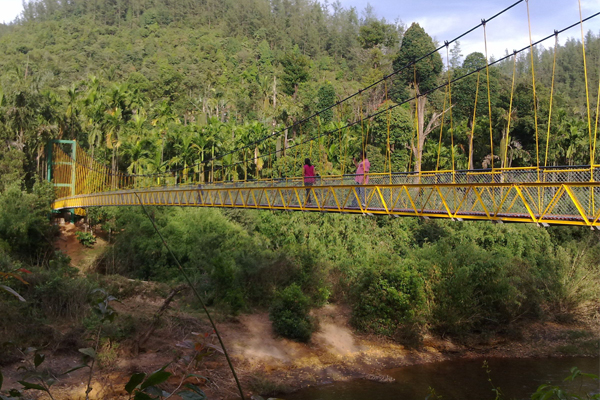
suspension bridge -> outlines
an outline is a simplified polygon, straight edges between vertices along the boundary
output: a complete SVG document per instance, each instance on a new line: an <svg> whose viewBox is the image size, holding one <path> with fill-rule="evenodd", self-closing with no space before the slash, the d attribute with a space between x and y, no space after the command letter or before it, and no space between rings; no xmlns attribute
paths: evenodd
<svg viewBox="0 0 600 400"><path fill-rule="evenodd" d="M448 51L448 46L468 33L482 28L484 41L486 24L520 4L521 0L456 38L367 87L296 123L229 152L214 156L197 164L154 174L125 174L96 160L73 140L54 140L47 147L47 178L55 187L56 199L52 206L56 210L73 209L81 215L87 207L149 205L164 206L230 208L402 216L504 222L535 223L541 225L558 224L600 227L600 165L595 163L597 129L600 100L596 105L595 114L589 98L583 24L600 13L584 18L581 13L578 21L534 43L530 38L529 44L522 49L460 76L447 75L447 79L432 90L421 94L416 88L410 99L381 108L371 109L363 105L377 96L379 104L387 104L392 80L401 71L415 69L419 62L427 62L434 52ZM582 166L548 166L548 144L551 140L549 122L545 140L546 149L542 148L537 126L539 115L535 114L536 159L532 166L515 168L506 167L508 139L495 145L491 125L491 107L489 107L490 141L480 146L489 146L491 161L487 169L460 170L455 168L455 150L452 146L451 169L439 170L440 151L445 120L452 124L452 106L442 110L436 171L421 171L420 160L426 136L416 123L410 153L413 170L398 172L392 170L390 139L390 112L394 108L408 103L415 114L415 121L419 120L419 100L436 91L444 91L444 103L452 105L452 86L471 75L477 74L477 94L480 88L480 75L486 75L489 95L489 70L494 64L513 59L515 66L518 53L533 51L534 46L553 38L558 42L558 34L581 25L583 61L586 78L587 118L589 135L590 163ZM318 176L308 185L300 174L303 158L313 154L313 147L318 148L323 141L339 141L340 163L348 165L349 144L342 139L341 131L353 126L362 126L378 115L387 120L387 146L383 171L357 175L341 169L340 173ZM338 110L351 102L359 110L360 118L337 125L336 129L307 135L303 140L288 141L288 132L310 123L327 110ZM276 172L275 168L260 169L276 162L291 164L283 169L292 173ZM537 100L536 93L535 68L532 57L531 71L534 105ZM366 149L369 133L368 129L361 140L362 152ZM550 92L550 115L554 90L554 68ZM232 179L238 169L243 170L244 179ZM509 108L513 107L514 69ZM509 109L506 131L510 135L511 113ZM494 156L494 146L500 149L500 155ZM475 95L475 106L482 100ZM470 146L475 146L471 131Z"/></svg>

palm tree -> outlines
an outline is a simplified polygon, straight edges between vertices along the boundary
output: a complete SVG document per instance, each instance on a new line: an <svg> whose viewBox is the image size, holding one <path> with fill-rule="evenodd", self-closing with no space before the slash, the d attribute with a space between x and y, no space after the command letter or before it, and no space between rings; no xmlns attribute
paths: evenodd
<svg viewBox="0 0 600 400"><path fill-rule="evenodd" d="M158 184L165 183L165 178L164 174L168 166L168 163L161 161L161 156L160 152L156 151L157 152L151 152L150 158L147 159L143 165L144 169L144 173L150 175L147 179L152 183L156 183Z"/></svg>
<svg viewBox="0 0 600 400"><path fill-rule="evenodd" d="M510 143L510 132L508 132L508 123L515 124L517 119L517 109L513 108L509 114L508 110L503 110L501 115L500 120L502 124L502 137L500 145L500 154L501 168L507 168L507 155L506 153Z"/></svg>
<svg viewBox="0 0 600 400"><path fill-rule="evenodd" d="M129 157L130 162L127 171L129 174L136 175L140 173L148 163L152 152L148 150L148 141L142 138L141 136L135 134L130 136L123 146L123 154Z"/></svg>
<svg viewBox="0 0 600 400"><path fill-rule="evenodd" d="M214 181L215 155L217 155L225 148L227 148L227 144L233 142L235 133L232 128L230 136L226 135L226 125L224 124L215 117L208 118L208 120L204 130L208 137L212 138L211 149L211 172L209 181Z"/></svg>
<svg viewBox="0 0 600 400"><path fill-rule="evenodd" d="M585 134L585 124L582 120L575 117L571 117L558 126L564 138L564 148L566 148L565 156L567 165L571 166L572 165L581 164L585 163L586 157L589 157L589 141Z"/></svg>
<svg viewBox="0 0 600 400"><path fill-rule="evenodd" d="M143 136L143 132L144 126L147 120L147 116L145 110L142 108L138 110L138 111L133 117L130 121L131 128L132 128L136 135Z"/></svg>
<svg viewBox="0 0 600 400"><path fill-rule="evenodd" d="M239 160L235 152L225 155L220 159L215 161L215 167L217 168L217 172L221 171L220 176L225 180L238 180L238 175L237 171L233 168L227 168L227 166L237 163Z"/></svg>
<svg viewBox="0 0 600 400"><path fill-rule="evenodd" d="M147 121L146 113L144 109L139 109L130 121L126 125L128 131L133 132L124 139L123 150L124 154L130 157L131 162L127 169L128 173L136 175L142 170L151 154L150 150L152 142L145 138L144 137L144 126Z"/></svg>
<svg viewBox="0 0 600 400"><path fill-rule="evenodd" d="M244 175L244 180L248 180L248 162L252 157L252 150L246 147L251 143L251 134L252 132L248 123L247 122L243 125L235 128L234 132L236 132L234 144L234 148L238 148L243 147L239 152L238 156L242 162L242 168Z"/></svg>
<svg viewBox="0 0 600 400"><path fill-rule="evenodd" d="M121 129L124 124L122 116L122 111L120 107L116 107L108 110L106 115L107 129L106 144L108 149L112 150L111 168L113 176L113 189L116 189L116 180L118 156L118 150L122 143L119 136Z"/></svg>
<svg viewBox="0 0 600 400"><path fill-rule="evenodd" d="M265 151L268 141L264 140L259 143L254 143L253 157L253 161L255 165L256 173L255 178L260 178L260 172L263 168L264 164L264 159L260 156L261 150ZM268 136L269 131L266 126L262 123L256 121L250 125L250 136L249 138L251 142L256 142Z"/></svg>
<svg viewBox="0 0 600 400"><path fill-rule="evenodd" d="M134 114L139 113L143 108L146 103L146 99L143 93L136 86L133 90L128 90L129 103L130 102L129 106L134 110L135 110Z"/></svg>
<svg viewBox="0 0 600 400"><path fill-rule="evenodd" d="M193 144L192 142L191 147L195 150L197 158L197 164L199 164L199 178L200 182L205 182L205 167L204 163L205 157L205 151L212 146L214 139L212 136L208 136L202 135L202 131L200 132L196 132L193 139Z"/></svg>
<svg viewBox="0 0 600 400"><path fill-rule="evenodd" d="M170 104L167 100L163 100L159 106L157 110L157 114L156 118L152 120L152 126L158 126L161 139L161 163L164 159L164 153L165 141L169 128L169 123L180 123L179 119L175 116L171 108Z"/></svg>
<svg viewBox="0 0 600 400"><path fill-rule="evenodd" d="M178 166L183 167L183 174L181 178L182 182L186 182L188 177L188 165L193 165L193 161L195 152L195 148L192 146L194 138L193 135L188 132L184 132L180 137L181 140L175 143L174 147L176 154L169 162L170 165Z"/></svg>
<svg viewBox="0 0 600 400"><path fill-rule="evenodd" d="M65 111L64 115L66 124L68 129L68 137L73 138L75 137L74 132L74 123L78 118L79 114L79 110L77 106L78 102L78 91L75 85L73 84L67 88L63 87L62 89L66 92L67 96L67 102Z"/></svg>
<svg viewBox="0 0 600 400"><path fill-rule="evenodd" d="M102 143L104 139L102 126L105 121L105 111L107 107L99 93L99 80L95 76L91 76L87 85L87 90L83 98L83 107L84 121L83 128L88 131L88 141L90 148L91 158L94 158L94 152L96 147Z"/></svg>

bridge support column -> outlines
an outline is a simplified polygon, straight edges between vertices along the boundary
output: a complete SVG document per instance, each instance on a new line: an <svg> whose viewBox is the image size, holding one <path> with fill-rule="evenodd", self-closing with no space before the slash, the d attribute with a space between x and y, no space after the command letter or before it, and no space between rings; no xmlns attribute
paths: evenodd
<svg viewBox="0 0 600 400"><path fill-rule="evenodd" d="M70 196L76 196L76 171L77 149L76 141L72 140L51 140L47 145L46 151L47 153L47 179L55 188L64 187L70 188ZM54 153L54 148L55 144L70 145L70 151L64 153L71 159L69 160L61 161ZM61 177L54 173L54 167L57 165L69 165L71 170L70 176ZM75 221L75 209L66 209L70 216L70 223ZM64 181L56 181L61 179Z"/></svg>
<svg viewBox="0 0 600 400"><path fill-rule="evenodd" d="M53 183L54 187L69 187L71 196L76 195L76 162L77 158L76 149L77 151L76 141L72 140L51 140L47 146L47 159L48 157L47 176L48 182ZM55 178L59 179L63 177L56 177L54 173L54 165L67 165L71 166L70 182L56 182ZM66 144L71 146L70 153L64 152L71 159L68 161L56 161L56 156L53 154L54 144Z"/></svg>

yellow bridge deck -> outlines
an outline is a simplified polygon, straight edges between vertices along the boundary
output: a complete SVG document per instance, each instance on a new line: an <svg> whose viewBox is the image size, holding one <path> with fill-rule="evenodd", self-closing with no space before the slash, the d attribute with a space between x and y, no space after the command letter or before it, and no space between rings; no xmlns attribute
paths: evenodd
<svg viewBox="0 0 600 400"><path fill-rule="evenodd" d="M54 209L91 207L96 206L134 206L138 205L206 207L349 213L440 218L459 220L490 220L500 222L526 222L530 223L600 226L600 183L592 181L594 174L600 177L600 168L583 167L570 169L519 169L490 171L438 172L433 173L371 174L368 185L356 185L352 176L318 178L314 185L305 186L301 178L205 184L189 184L150 186L153 182L140 178L117 191L104 188L96 192L57 199L53 205ZM312 204L308 202L308 192L312 198Z"/></svg>

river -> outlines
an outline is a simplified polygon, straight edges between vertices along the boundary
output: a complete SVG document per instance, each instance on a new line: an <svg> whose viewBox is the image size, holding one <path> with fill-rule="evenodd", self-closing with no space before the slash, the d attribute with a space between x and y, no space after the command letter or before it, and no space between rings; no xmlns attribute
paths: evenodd
<svg viewBox="0 0 600 400"><path fill-rule="evenodd" d="M576 366L583 372L599 375L600 358L566 357L564 358L530 358L526 359L506 358L488 359L490 384L486 371L482 366L485 359L456 360L420 365L416 365L387 370L381 372L394 378L395 382L386 384L365 380L357 380L307 388L291 394L279 396L286 400L423 400L429 395L431 387L444 400L477 400L496 399L492 384L501 390L504 399L529 399L532 393L542 384L549 383L561 386L580 393L600 393L599 383L588 379L571 382L562 382L569 375L571 367Z"/></svg>

